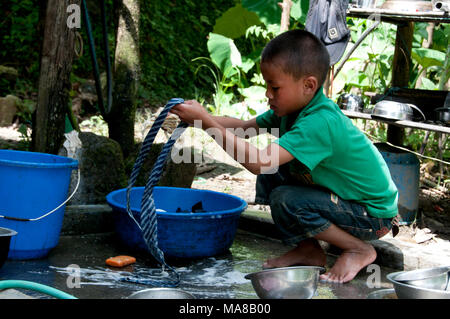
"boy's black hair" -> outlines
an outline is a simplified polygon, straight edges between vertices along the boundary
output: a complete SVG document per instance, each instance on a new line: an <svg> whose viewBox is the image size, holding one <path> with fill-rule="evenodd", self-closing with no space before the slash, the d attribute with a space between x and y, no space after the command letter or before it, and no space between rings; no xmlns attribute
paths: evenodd
<svg viewBox="0 0 450 319"><path fill-rule="evenodd" d="M283 72L292 75L296 80L303 76L308 76L312 75L316 77L318 81L319 87L322 86L326 78L330 63L330 59L328 51L319 39L311 33L305 30L296 29L282 33L270 41L264 49L261 56L261 63L276 61L282 64Z"/></svg>

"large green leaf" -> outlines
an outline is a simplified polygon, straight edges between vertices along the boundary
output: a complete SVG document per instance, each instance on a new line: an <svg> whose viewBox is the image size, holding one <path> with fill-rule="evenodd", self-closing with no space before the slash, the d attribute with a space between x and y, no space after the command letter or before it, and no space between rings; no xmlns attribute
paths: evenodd
<svg viewBox="0 0 450 319"><path fill-rule="evenodd" d="M228 74L231 68L237 66L241 66L242 62L241 55L239 51L235 45L233 40L218 34L210 33L209 38L207 45L210 56L214 64L220 69L223 74Z"/></svg>
<svg viewBox="0 0 450 319"><path fill-rule="evenodd" d="M246 30L253 25L257 25L262 24L256 13L249 11L240 4L237 4L235 7L231 8L224 13L221 17L217 19L213 31L214 33L222 35L232 39L235 39L245 34Z"/></svg>
<svg viewBox="0 0 450 319"><path fill-rule="evenodd" d="M309 0L292 0L293 4L291 8L290 15L292 18L296 20L301 22L301 24L305 25L306 21L307 14L309 9Z"/></svg>
<svg viewBox="0 0 450 319"><path fill-rule="evenodd" d="M279 0L242 0L242 4L244 8L248 9L248 10L257 14L262 22L266 25L273 24L279 24L281 20L281 9L278 5Z"/></svg>
<svg viewBox="0 0 450 319"><path fill-rule="evenodd" d="M423 79L422 77L422 82L421 89L430 90L436 90L438 89L438 85L434 83L430 80L429 79L424 77Z"/></svg>
<svg viewBox="0 0 450 319"><path fill-rule="evenodd" d="M446 57L444 52L441 52L433 49L419 48L414 48L412 51L412 56L422 67L427 68L431 66L443 66Z"/></svg>
<svg viewBox="0 0 450 319"><path fill-rule="evenodd" d="M432 47L430 48L441 51L446 51L448 44L449 39L450 41L450 25L448 24L442 24L434 30L433 35Z"/></svg>
<svg viewBox="0 0 450 319"><path fill-rule="evenodd" d="M246 98L253 100L265 100L266 98L265 94L266 92L266 88L261 86L254 85L246 88L238 89L239 93L243 95Z"/></svg>

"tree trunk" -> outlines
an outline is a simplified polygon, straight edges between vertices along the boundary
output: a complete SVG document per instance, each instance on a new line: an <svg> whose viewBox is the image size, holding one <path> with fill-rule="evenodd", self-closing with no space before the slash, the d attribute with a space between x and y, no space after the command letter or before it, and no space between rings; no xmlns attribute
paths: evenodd
<svg viewBox="0 0 450 319"><path fill-rule="evenodd" d="M68 96L70 88L70 76L74 51L75 28L72 29L67 26L67 21L68 17L67 8L70 4L80 4L80 0L48 0L43 10L45 10L45 22L43 28L43 39L41 51L40 66L40 73L38 87L38 95L35 119L33 122L32 139L32 149L33 151L57 154L64 140L65 117L68 105Z"/></svg>
<svg viewBox="0 0 450 319"><path fill-rule="evenodd" d="M414 26L414 22L405 22L405 23L397 25L396 41L392 67L392 78L391 83L392 87L408 87L411 67L411 55ZM387 131L387 141L395 145L403 145L405 134L404 128L388 124Z"/></svg>
<svg viewBox="0 0 450 319"><path fill-rule="evenodd" d="M121 145L124 157L127 157L132 151L134 147L134 126L136 107L136 99L139 76L139 43L138 39L139 29L139 15L140 13L139 0L123 0L117 2L119 14L118 28L117 31L114 70L114 83L113 98L110 112L108 118L109 137L115 140Z"/></svg>
<svg viewBox="0 0 450 319"><path fill-rule="evenodd" d="M290 11L293 4L291 0L283 0L283 2L279 2L278 4L282 9L281 21L280 26L280 31L283 32L289 30L290 18Z"/></svg>

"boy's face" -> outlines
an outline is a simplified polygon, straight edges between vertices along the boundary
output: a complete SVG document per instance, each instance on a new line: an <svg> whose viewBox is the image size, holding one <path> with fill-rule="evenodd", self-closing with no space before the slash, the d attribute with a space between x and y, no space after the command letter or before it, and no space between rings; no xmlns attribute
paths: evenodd
<svg viewBox="0 0 450 319"><path fill-rule="evenodd" d="M261 71L266 84L266 96L269 100L268 102L271 108L277 116L281 117L295 112L300 110L309 103L310 99L305 91L304 84L304 78L296 79L291 75L284 72L281 65L276 62L265 62L261 64Z"/></svg>

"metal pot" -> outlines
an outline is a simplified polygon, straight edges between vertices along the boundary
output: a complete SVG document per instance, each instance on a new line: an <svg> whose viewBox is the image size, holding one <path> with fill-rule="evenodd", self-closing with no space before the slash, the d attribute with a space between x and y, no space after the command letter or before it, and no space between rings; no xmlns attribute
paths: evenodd
<svg viewBox="0 0 450 319"><path fill-rule="evenodd" d="M13 230L6 228L0 227L0 268L2 267L4 263L7 259L9 253L11 237L17 234L17 232Z"/></svg>
<svg viewBox="0 0 450 319"><path fill-rule="evenodd" d="M421 110L416 106L412 104L402 103L394 101L383 100L375 104L375 106L372 111L372 118L379 118L391 120L405 120L412 121L414 116L413 110L418 111L422 116L424 121L426 120L425 116Z"/></svg>
<svg viewBox="0 0 450 319"><path fill-rule="evenodd" d="M436 113L436 120L446 125L450 125L450 107L441 107L434 110Z"/></svg>
<svg viewBox="0 0 450 319"><path fill-rule="evenodd" d="M340 95L337 101L338 106L342 109L345 110L356 112L362 112L363 110L363 102L361 98L361 97L351 94L347 93L343 93L345 94Z"/></svg>

